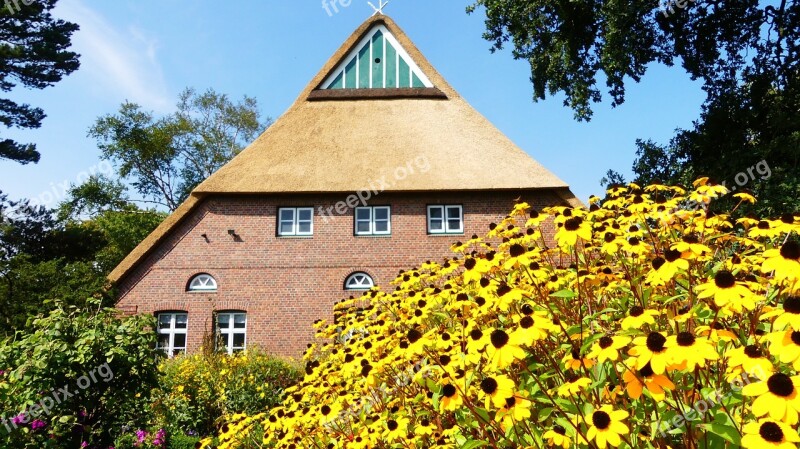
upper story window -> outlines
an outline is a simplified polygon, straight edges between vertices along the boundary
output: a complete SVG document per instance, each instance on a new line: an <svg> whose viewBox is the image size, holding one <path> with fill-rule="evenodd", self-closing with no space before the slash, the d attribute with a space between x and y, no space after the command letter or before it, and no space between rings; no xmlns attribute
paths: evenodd
<svg viewBox="0 0 800 449"><path fill-rule="evenodd" d="M280 208L278 212L278 236L309 236L313 235L313 218L314 212L312 207L300 207L298 208Z"/></svg>
<svg viewBox="0 0 800 449"><path fill-rule="evenodd" d="M188 322L188 314L185 312L167 312L157 314L158 324L158 339L156 348L165 352L167 356L171 358L180 353L184 353L186 349Z"/></svg>
<svg viewBox="0 0 800 449"><path fill-rule="evenodd" d="M374 286L374 282L372 278L367 274L362 272L352 273L346 280L345 283L345 290L368 290Z"/></svg>
<svg viewBox="0 0 800 449"><path fill-rule="evenodd" d="M220 337L219 342L224 350L229 354L236 352L242 351L246 348L247 314L244 312L222 312L217 314L217 327Z"/></svg>
<svg viewBox="0 0 800 449"><path fill-rule="evenodd" d="M194 292L197 291L217 291L217 282L211 275L207 274L199 274L191 279L188 285L188 291Z"/></svg>
<svg viewBox="0 0 800 449"><path fill-rule="evenodd" d="M359 207L355 209L355 235L387 235L391 234L391 214L389 206L376 206L374 207Z"/></svg>
<svg viewBox="0 0 800 449"><path fill-rule="evenodd" d="M464 232L463 219L463 209L461 205L432 205L428 207L427 219L428 217L428 234L460 234Z"/></svg>

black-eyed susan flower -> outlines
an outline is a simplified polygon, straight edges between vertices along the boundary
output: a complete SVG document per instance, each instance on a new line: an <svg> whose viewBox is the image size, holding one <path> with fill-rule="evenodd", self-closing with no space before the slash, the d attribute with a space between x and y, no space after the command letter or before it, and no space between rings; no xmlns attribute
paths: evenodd
<svg viewBox="0 0 800 449"><path fill-rule="evenodd" d="M772 333L766 337L770 341L769 352L779 359L781 363L788 364L792 364L795 370L800 370L800 332L790 328L786 330Z"/></svg>
<svg viewBox="0 0 800 449"><path fill-rule="evenodd" d="M697 337L693 334L689 332L681 332L676 335L669 336L665 345L669 350L671 358L671 363L677 365L678 369L692 371L698 366L705 367L707 361L718 360L719 356L714 346L705 337Z"/></svg>
<svg viewBox="0 0 800 449"><path fill-rule="evenodd" d="M395 441L404 439L407 433L410 420L406 417L399 417L397 418L386 420L383 436L387 441Z"/></svg>
<svg viewBox="0 0 800 449"><path fill-rule="evenodd" d="M670 355L666 346L667 338L662 334L658 332L650 332L647 337L638 337L633 341L634 346L628 352L629 355L636 357L636 369L642 369L649 362L653 371L657 374L663 374L670 361Z"/></svg>
<svg viewBox="0 0 800 449"><path fill-rule="evenodd" d="M729 307L735 312L741 312L743 308L751 311L755 306L752 296L754 294L745 286L737 282L735 276L729 271L725 270L721 270L717 272L712 280L696 287L698 294L698 299L713 298L715 304L719 307Z"/></svg>
<svg viewBox="0 0 800 449"><path fill-rule="evenodd" d="M768 415L772 419L792 425L798 423L798 411L800 411L800 395L798 395L798 387L800 387L800 376L789 376L783 373L774 373L765 381L755 382L745 386L742 391L743 396L755 397L752 408L753 414L757 417Z"/></svg>
<svg viewBox="0 0 800 449"><path fill-rule="evenodd" d="M796 430L782 422L768 419L757 422L750 422L743 427L744 434L741 441L742 447L749 449L796 449L800 438Z"/></svg>
<svg viewBox="0 0 800 449"><path fill-rule="evenodd" d="M635 400L640 398L644 389L648 390L653 398L658 401L663 400L665 396L665 390L674 390L675 386L671 380L664 374L655 374L652 369L649 363L641 369L636 371L627 368L623 374L623 379L628 395Z"/></svg>
<svg viewBox="0 0 800 449"><path fill-rule="evenodd" d="M519 345L530 345L545 338L553 327L552 322L545 312L537 312L533 314L523 316L518 323L518 328L512 332L511 337L512 341Z"/></svg>
<svg viewBox="0 0 800 449"><path fill-rule="evenodd" d="M457 387L449 383L445 383L441 388L441 396L439 404L441 410L454 411L463 406L463 398Z"/></svg>
<svg viewBox="0 0 800 449"><path fill-rule="evenodd" d="M530 418L531 414L530 410L532 403L528 398L528 391L519 391L510 397L506 398L505 405L496 412L495 419L500 422L501 427L505 432L517 423Z"/></svg>
<svg viewBox="0 0 800 449"><path fill-rule="evenodd" d="M748 237L756 239L757 238L766 238L770 239L775 238L781 235L783 231L779 225L775 224L768 220L761 220L757 222L756 226L750 228L747 233Z"/></svg>
<svg viewBox="0 0 800 449"><path fill-rule="evenodd" d="M567 370L579 371L582 367L588 369L594 366L594 362L587 357L582 357L577 349L573 348L562 358L562 363Z"/></svg>
<svg viewBox="0 0 800 449"><path fill-rule="evenodd" d="M593 343L592 347L586 357L597 361L597 363L602 363L607 360L612 362L619 360L619 350L623 348L629 344L631 340L630 337L624 336L617 336L605 335Z"/></svg>
<svg viewBox="0 0 800 449"><path fill-rule="evenodd" d="M798 281L800 278L800 244L793 241L788 241L779 249L766 250L763 255L765 260L761 268L764 273L774 272L776 280L780 282L787 281Z"/></svg>
<svg viewBox="0 0 800 449"><path fill-rule="evenodd" d="M557 392L558 396L565 397L569 397L578 395L585 390L590 386L592 382L590 378L584 377L576 377L572 378L567 378L564 383L557 388Z"/></svg>
<svg viewBox="0 0 800 449"><path fill-rule="evenodd" d="M649 309L645 309L640 306L634 306L630 308L629 315L622 320L621 324L622 330L633 329L641 329L646 324L651 325L655 324L655 317L659 315L659 312Z"/></svg>
<svg viewBox="0 0 800 449"><path fill-rule="evenodd" d="M687 234L682 237L680 241L672 245L671 249L679 252L683 258L694 259L703 258L712 254L712 250L708 246L701 243L700 240L696 234Z"/></svg>
<svg viewBox="0 0 800 449"><path fill-rule="evenodd" d="M628 412L620 410L613 410L612 405L604 405L599 409L585 416L584 419L588 427L586 436L589 441L594 440L599 449L604 449L609 446L618 447L621 441L620 435L625 435L629 433L629 427L622 422L629 416Z"/></svg>
<svg viewBox="0 0 800 449"><path fill-rule="evenodd" d="M730 349L726 351L728 370L727 380L730 382L744 374L750 377L757 377L761 379L766 379L775 372L772 362L767 358L759 345L751 345Z"/></svg>
<svg viewBox="0 0 800 449"><path fill-rule="evenodd" d="M485 402L486 402L485 406L488 410L490 403L499 408L504 406L507 398L513 396L516 390L516 386L513 380L504 375L494 375L496 376L486 377L480 382L480 388L482 392L486 397Z"/></svg>
<svg viewBox="0 0 800 449"><path fill-rule="evenodd" d="M565 220L563 224L555 234L555 238L559 246L563 248L575 247L579 238L585 241L591 241L592 237L592 231L591 224L583 219L582 217L574 216Z"/></svg>
<svg viewBox="0 0 800 449"><path fill-rule="evenodd" d="M505 368L518 360L525 358L526 354L524 350L517 344L511 341L509 334L502 329L495 329L490 334L490 342L486 347L486 353L489 359L488 366L492 371Z"/></svg>
<svg viewBox="0 0 800 449"><path fill-rule="evenodd" d="M543 437L547 442L549 446L556 446L568 449L572 443L571 437L567 435L565 428L559 425L555 425L555 426L544 433Z"/></svg>
<svg viewBox="0 0 800 449"><path fill-rule="evenodd" d="M795 296L791 296L786 298L783 302L782 308L776 309L763 314L760 318L767 319L778 316L776 317L773 323L773 329L777 330L781 330L789 326L793 329L800 329L800 297Z"/></svg>

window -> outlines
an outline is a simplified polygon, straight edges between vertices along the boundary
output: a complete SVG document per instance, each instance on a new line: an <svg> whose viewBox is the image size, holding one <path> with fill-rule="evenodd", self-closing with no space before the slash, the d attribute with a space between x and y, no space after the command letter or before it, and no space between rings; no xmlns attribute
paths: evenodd
<svg viewBox="0 0 800 449"><path fill-rule="evenodd" d="M163 350L166 354L170 358L180 353L184 353L186 349L188 318L187 312L171 312L169 313L160 313L157 315L158 321L158 334L157 349Z"/></svg>
<svg viewBox="0 0 800 449"><path fill-rule="evenodd" d="M223 348L230 354L244 350L246 346L246 339L247 317L246 313L242 312L226 312L217 314L217 327L220 337L219 341Z"/></svg>
<svg viewBox="0 0 800 449"><path fill-rule="evenodd" d="M387 235L391 234L390 206L380 206L378 207L359 207L355 209L355 235Z"/></svg>
<svg viewBox="0 0 800 449"><path fill-rule="evenodd" d="M458 205L438 205L434 206L428 206L428 230L429 234L459 234L464 232L463 225L463 213L462 206Z"/></svg>
<svg viewBox="0 0 800 449"><path fill-rule="evenodd" d="M368 274L361 272L351 274L346 280L345 283L345 290L368 290L374 286L373 280Z"/></svg>
<svg viewBox="0 0 800 449"><path fill-rule="evenodd" d="M188 291L217 291L217 283L215 279L210 275L206 274L199 274L192 278L189 283Z"/></svg>
<svg viewBox="0 0 800 449"><path fill-rule="evenodd" d="M313 235L313 208L307 207L301 208L280 208L278 214L278 236L309 236Z"/></svg>

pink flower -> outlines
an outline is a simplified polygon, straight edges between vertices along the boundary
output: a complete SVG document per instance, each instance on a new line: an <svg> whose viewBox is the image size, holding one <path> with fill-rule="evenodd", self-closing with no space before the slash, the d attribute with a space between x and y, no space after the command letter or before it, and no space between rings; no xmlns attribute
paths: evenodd
<svg viewBox="0 0 800 449"><path fill-rule="evenodd" d="M31 429L35 431L36 430L46 427L47 424L44 421L37 419L31 423Z"/></svg>

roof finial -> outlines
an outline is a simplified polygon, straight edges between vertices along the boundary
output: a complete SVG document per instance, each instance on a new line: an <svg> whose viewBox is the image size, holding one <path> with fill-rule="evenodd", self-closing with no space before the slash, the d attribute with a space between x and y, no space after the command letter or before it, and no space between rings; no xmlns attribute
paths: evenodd
<svg viewBox="0 0 800 449"><path fill-rule="evenodd" d="M377 7L371 2L367 2L373 9L374 11L373 16L378 15L378 14L383 15L383 9L389 4L389 0L388 0L384 2L383 0L379 0L379 6Z"/></svg>

